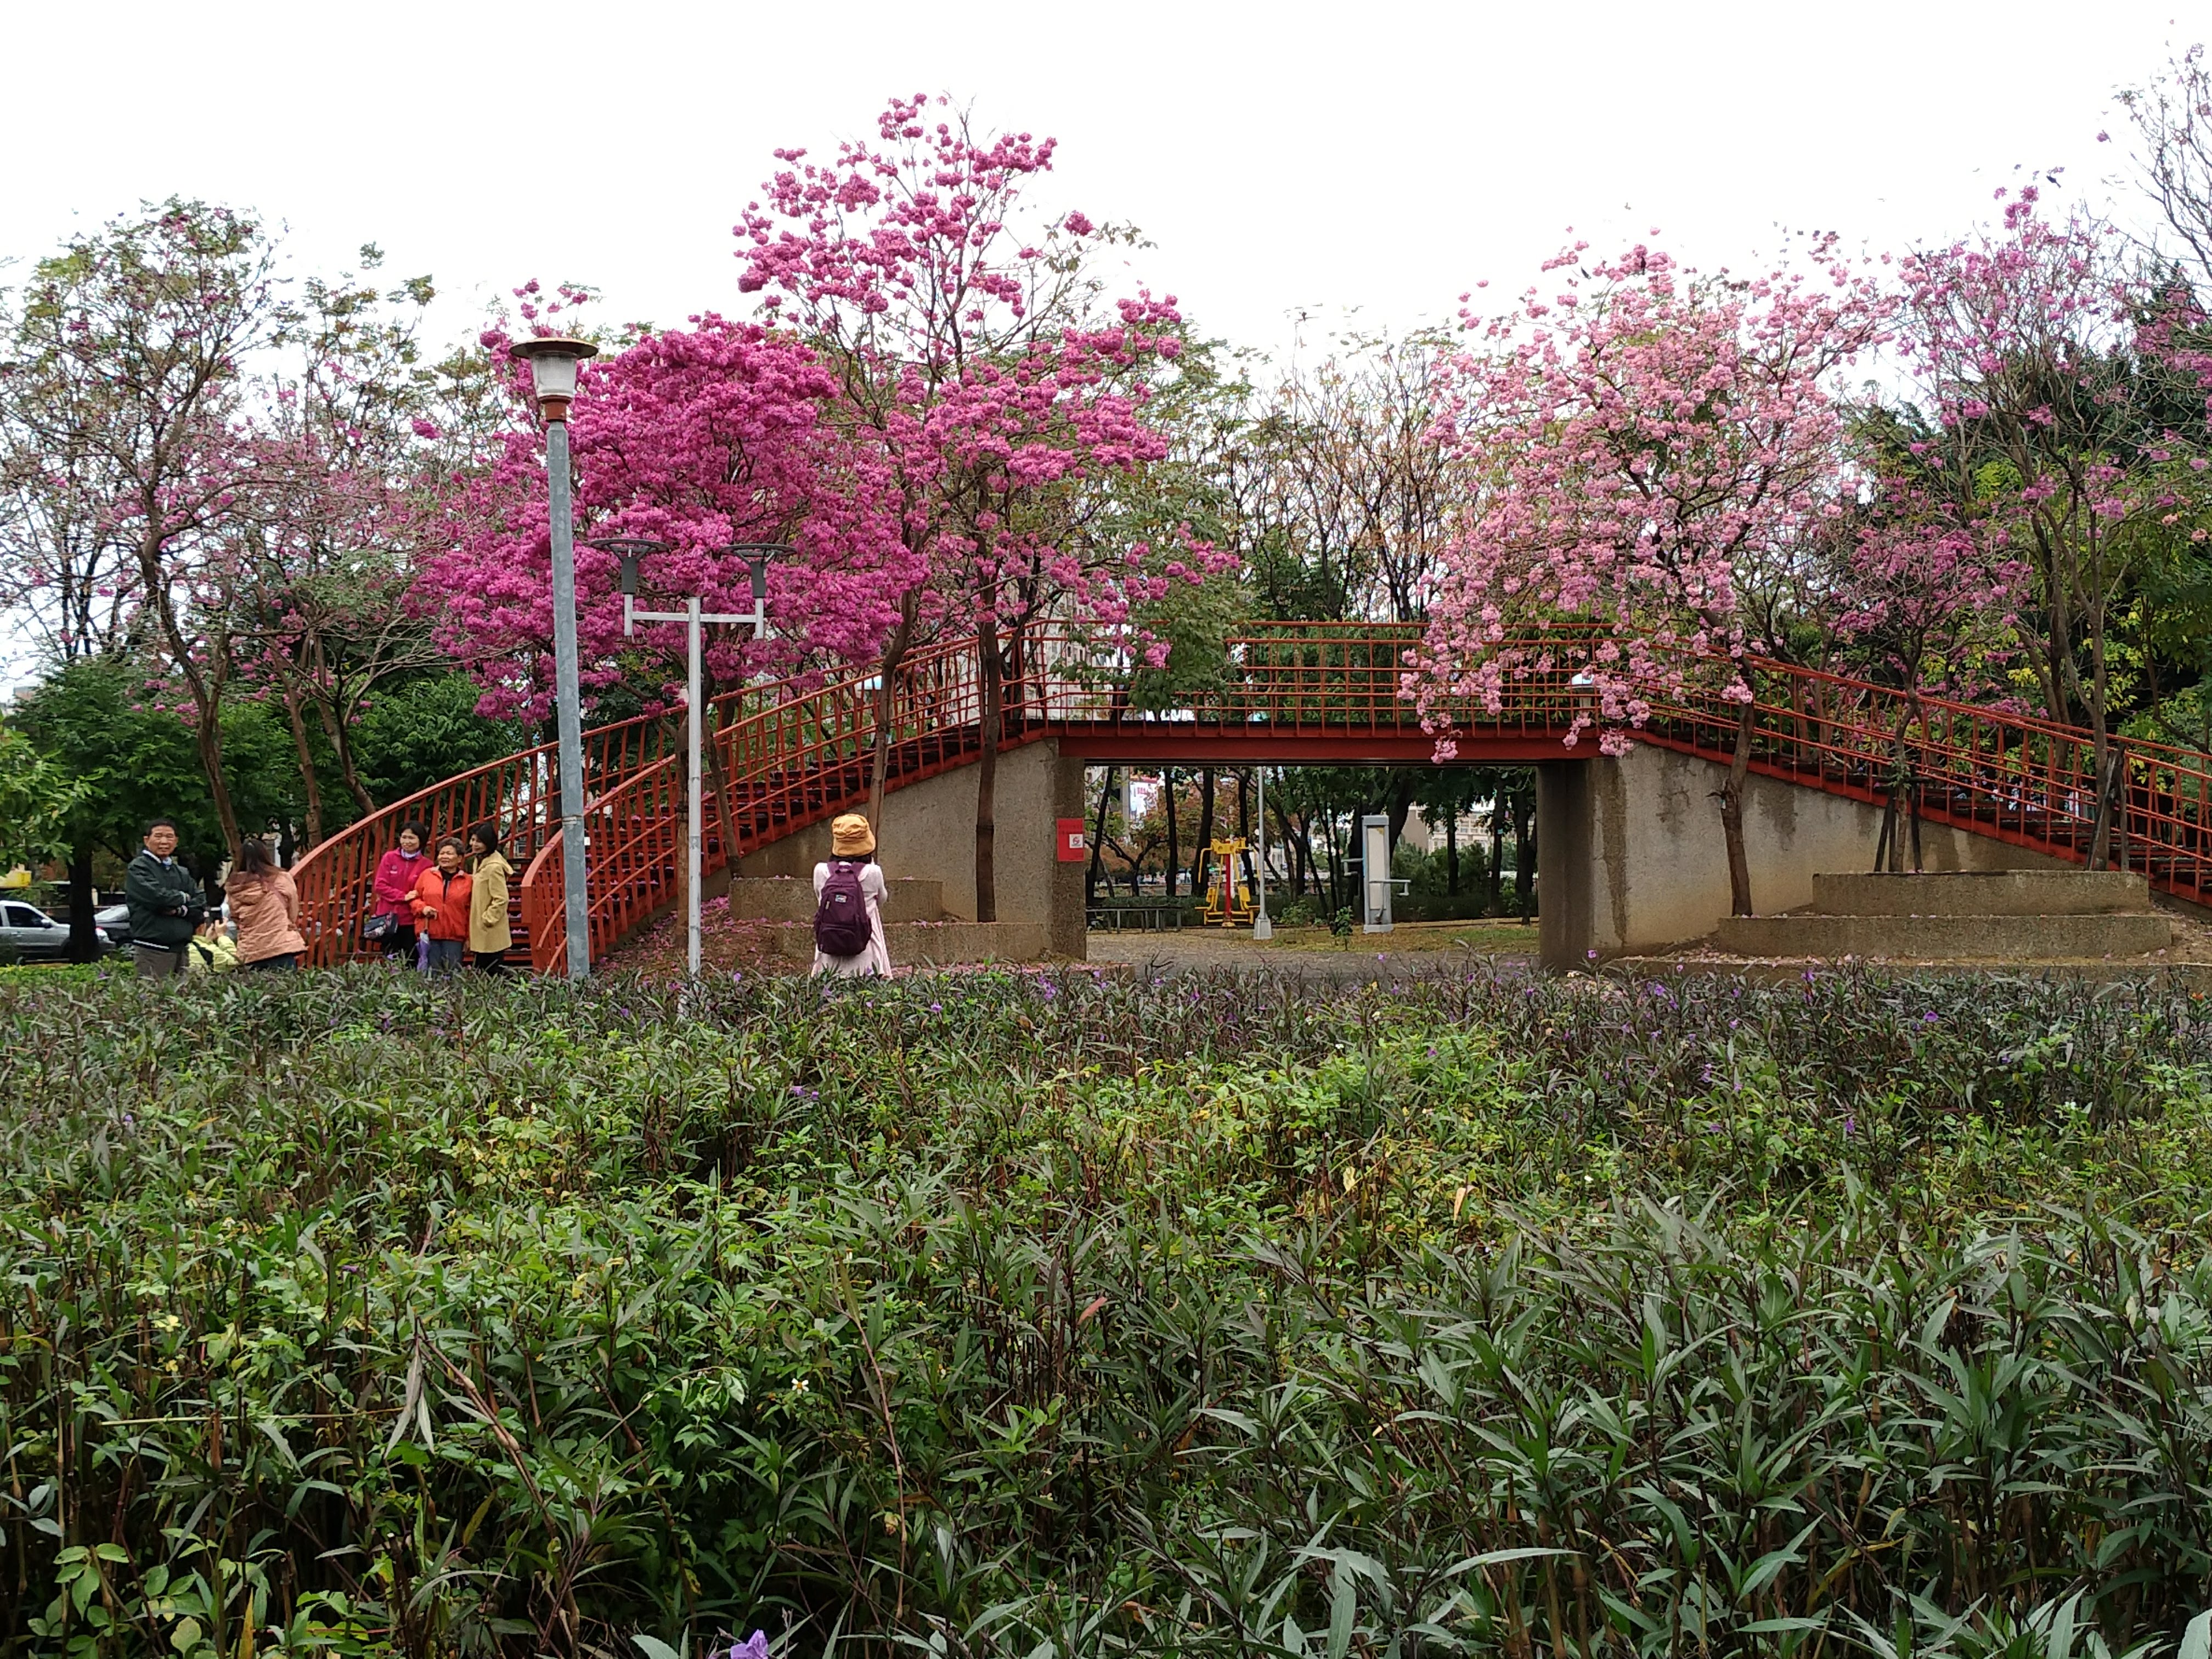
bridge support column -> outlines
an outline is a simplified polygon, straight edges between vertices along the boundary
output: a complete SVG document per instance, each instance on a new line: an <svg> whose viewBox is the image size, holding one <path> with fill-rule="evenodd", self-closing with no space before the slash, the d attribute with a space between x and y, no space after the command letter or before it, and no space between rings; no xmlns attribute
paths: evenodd
<svg viewBox="0 0 2212 1659"><path fill-rule="evenodd" d="M1536 768L1540 953L1547 968L1566 970L1621 955L1664 950L1706 937L1730 914L1730 892L1717 798L1726 766L1641 742L1622 757L1540 763ZM1881 809L1874 805L1753 773L1746 784L1746 834L1753 904L1761 915L1789 911L1812 902L1814 875L1869 869L1880 828ZM1931 872L2055 867L2049 855L1931 823L1923 827L1923 860Z"/></svg>
<svg viewBox="0 0 2212 1659"><path fill-rule="evenodd" d="M1587 963L1591 949L1603 952L1595 885L1602 837L1595 819L1590 761L1546 763L1536 766L1536 834L1539 859L1539 933L1540 960L1547 969L1563 970Z"/></svg>

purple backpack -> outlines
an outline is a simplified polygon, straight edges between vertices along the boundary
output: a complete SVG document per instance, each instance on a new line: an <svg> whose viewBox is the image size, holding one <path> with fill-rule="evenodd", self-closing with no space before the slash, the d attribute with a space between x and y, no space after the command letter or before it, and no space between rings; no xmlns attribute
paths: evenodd
<svg viewBox="0 0 2212 1659"><path fill-rule="evenodd" d="M813 931L817 949L826 956L842 958L858 956L870 947L872 931L861 878L862 865L847 860L832 862L819 897Z"/></svg>

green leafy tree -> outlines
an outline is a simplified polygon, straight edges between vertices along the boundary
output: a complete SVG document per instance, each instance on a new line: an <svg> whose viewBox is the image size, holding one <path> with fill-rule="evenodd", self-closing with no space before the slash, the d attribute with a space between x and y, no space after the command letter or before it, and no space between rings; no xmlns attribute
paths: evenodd
<svg viewBox="0 0 2212 1659"><path fill-rule="evenodd" d="M362 781L370 793L386 803L404 799L447 777L506 757L529 744L531 737L510 722L488 718L475 712L481 689L467 675L457 672L418 677L381 690L356 718L350 738Z"/></svg>
<svg viewBox="0 0 2212 1659"><path fill-rule="evenodd" d="M33 753L76 786L52 841L53 856L67 859L73 960L92 960L100 948L92 922L96 860L125 860L137 849L147 820L161 815L177 820L183 856L206 879L221 866L231 842L208 785L194 729L164 704L176 688L149 678L144 667L115 657L91 657L68 663L44 681L17 708L16 726ZM255 830L297 822L300 781L287 737L265 704L234 699L218 711L234 811Z"/></svg>
<svg viewBox="0 0 2212 1659"><path fill-rule="evenodd" d="M24 735L0 724L0 866L40 864L64 857L68 845L66 825L87 792L83 780L70 776L64 769L39 755Z"/></svg>

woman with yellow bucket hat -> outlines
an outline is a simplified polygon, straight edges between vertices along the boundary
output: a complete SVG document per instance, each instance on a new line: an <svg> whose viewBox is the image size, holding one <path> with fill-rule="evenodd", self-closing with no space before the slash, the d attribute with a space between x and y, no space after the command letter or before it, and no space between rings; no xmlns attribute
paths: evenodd
<svg viewBox="0 0 2212 1659"><path fill-rule="evenodd" d="M817 945L812 973L841 976L890 975L890 966L882 915L887 888L880 868L873 860L876 841L867 819L860 814L845 814L832 821L832 858L814 866L813 884L818 902L814 928Z"/></svg>

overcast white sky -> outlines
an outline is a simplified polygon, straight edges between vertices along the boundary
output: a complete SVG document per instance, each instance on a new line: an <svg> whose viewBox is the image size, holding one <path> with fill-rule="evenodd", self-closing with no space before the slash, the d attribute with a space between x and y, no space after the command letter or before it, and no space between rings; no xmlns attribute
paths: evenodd
<svg viewBox="0 0 2212 1659"><path fill-rule="evenodd" d="M366 240L385 246L391 275L432 272L447 295L441 326L471 331L487 298L532 276L597 284L616 317L671 322L708 307L740 312L730 228L782 144L826 152L838 137L864 133L887 93L940 90L974 102L981 121L1058 137L1060 161L1040 202L1139 225L1157 246L1133 258L1132 278L1175 294L1208 333L1279 351L1298 309L1391 331L1450 316L1457 295L1482 277L1515 292L1572 225L1600 244L1660 226L1668 246L1695 264L1745 264L1792 229L1826 228L1890 248L1962 228L2018 164L2065 167L2068 187L2093 193L2123 165L2112 91L2150 76L2174 46L2212 33L2212 17L2162 3L1736 4L1251 3L990 6L707 4L686 0L322 6L225 0L92 7L15 0L9 8L0 256L37 256L76 228L173 191L252 208L289 226L295 267L337 267Z"/></svg>

